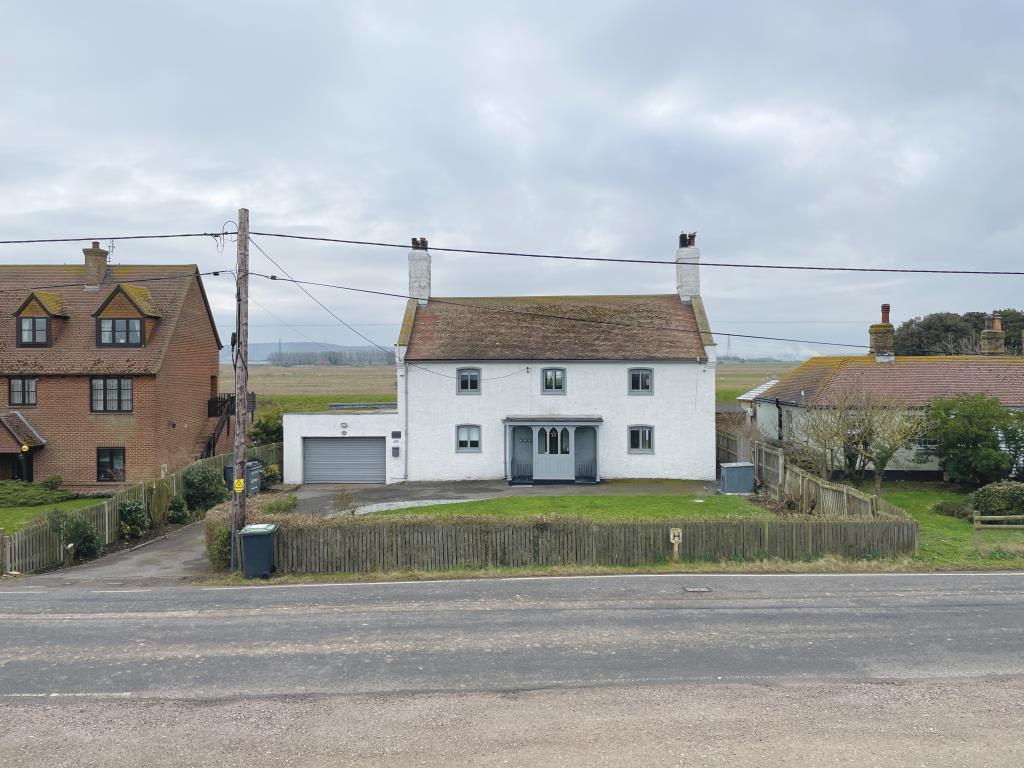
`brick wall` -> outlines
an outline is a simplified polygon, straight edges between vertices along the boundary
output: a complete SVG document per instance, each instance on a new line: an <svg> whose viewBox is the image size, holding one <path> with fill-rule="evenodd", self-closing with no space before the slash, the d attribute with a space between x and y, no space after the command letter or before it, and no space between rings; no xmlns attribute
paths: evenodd
<svg viewBox="0 0 1024 768"><path fill-rule="evenodd" d="M77 490L109 490L117 484L96 482L96 448L125 447L126 483L135 483L160 476L164 464L170 472L195 459L206 436L212 432L216 420L207 419L207 400L215 390L218 371L218 348L197 281L193 279L176 323L158 376L133 376L133 413L94 413L90 411L91 376L37 376L37 407L16 406L48 442L33 454L33 473L36 480L59 474L67 486ZM0 381L0 411L10 407L8 380ZM95 323L91 316L80 321Z"/></svg>

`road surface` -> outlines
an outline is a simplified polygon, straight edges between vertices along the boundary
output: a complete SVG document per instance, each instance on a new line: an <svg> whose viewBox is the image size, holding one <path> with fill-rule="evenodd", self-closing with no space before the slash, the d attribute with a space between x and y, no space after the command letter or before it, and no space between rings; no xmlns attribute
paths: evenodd
<svg viewBox="0 0 1024 768"><path fill-rule="evenodd" d="M901 765L910 739L926 754L961 756L947 765L1020 764L1022 752L1005 726L1023 721L1024 574L840 575L680 575L222 588L186 587L29 586L0 581L0 750L51 765L83 759L82 742L54 745L42 737L56 722L64 732L93 732L98 725L151 729L164 722L182 725L162 733L164 752L151 743L153 765L200 743L223 764L269 765L279 747L328 749L355 762L464 763L559 764L616 765L626 753L649 764L692 764L693 751L672 749L684 727L687 744L728 765L785 764L780 739L799 749L835 750L835 765L869 751L877 758L862 764ZM126 765L140 756L133 736L112 737L93 765L115 765L120 743ZM262 751L240 737L245 732L273 743ZM574 727L591 741L572 738Z"/></svg>

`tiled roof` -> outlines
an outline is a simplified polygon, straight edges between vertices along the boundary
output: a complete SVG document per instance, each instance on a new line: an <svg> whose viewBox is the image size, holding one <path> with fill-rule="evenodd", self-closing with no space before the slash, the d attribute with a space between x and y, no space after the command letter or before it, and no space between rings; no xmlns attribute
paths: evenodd
<svg viewBox="0 0 1024 768"><path fill-rule="evenodd" d="M120 288L126 294L145 316L158 319L161 315L153 300L152 295L148 288L144 286L127 284L121 284Z"/></svg>
<svg viewBox="0 0 1024 768"><path fill-rule="evenodd" d="M877 362L873 356L827 356L812 358L785 374L777 384L757 397L759 401L778 399L785 403L799 405L828 404L838 393L848 391L866 392L897 405L922 408L937 398L947 398L959 394L982 394L999 399L1005 407L1024 408L1024 356L914 356L898 357L892 362Z"/></svg>
<svg viewBox="0 0 1024 768"><path fill-rule="evenodd" d="M46 291L34 291L31 295L35 297L44 308L50 315L62 317L67 316L67 311L59 294Z"/></svg>
<svg viewBox="0 0 1024 768"><path fill-rule="evenodd" d="M422 306L410 301L399 342L408 341L407 360L693 360L707 357L702 339L709 345L714 343L709 330L696 314L693 306L671 295L432 298Z"/></svg>
<svg viewBox="0 0 1024 768"><path fill-rule="evenodd" d="M0 414L0 423L14 439L19 446L24 445L31 447L39 447L45 445L46 441L21 413L15 411Z"/></svg>
<svg viewBox="0 0 1024 768"><path fill-rule="evenodd" d="M15 374L63 375L114 374L136 375L155 374L159 369L191 282L197 279L195 265L142 266L108 265L103 283L98 287L85 288L85 265L2 265L0 271L0 335L0 376ZM109 347L97 348L93 313L107 300L118 284L144 286L149 309L162 318L155 326L144 347L125 348ZM13 313L32 291L39 295L40 288L58 297L67 317L58 321L53 347L17 347Z"/></svg>

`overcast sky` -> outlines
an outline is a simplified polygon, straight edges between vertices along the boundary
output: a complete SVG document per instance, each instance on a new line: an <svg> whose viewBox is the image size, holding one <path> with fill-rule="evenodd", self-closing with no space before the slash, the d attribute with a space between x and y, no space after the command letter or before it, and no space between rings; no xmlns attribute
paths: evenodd
<svg viewBox="0 0 1024 768"><path fill-rule="evenodd" d="M0 58L0 239L218 230L243 206L251 208L253 229L399 242L422 235L435 245L634 258L672 258L679 230L695 231L705 261L1021 269L1024 238L1024 4L1008 2L547 2L36 2L4 1ZM866 343L866 326L889 301L895 322L923 313L1021 306L1024 278L891 277L757 271L706 267L702 290L715 331ZM614 266L434 253L434 295L673 292L672 266ZM295 276L401 293L406 290L406 251L256 239ZM253 280L252 297L314 340L361 343L292 286ZM114 262L195 262L204 270L234 265L233 243L221 254L212 240L115 243ZM380 344L392 345L404 302L317 289L321 300ZM79 245L1 246L7 263L79 261ZM822 345L733 341L731 353L808 355L836 350ZM232 322L230 278L209 277L206 282L225 338ZM303 340L254 305L252 341ZM255 252L253 270L271 269Z"/></svg>

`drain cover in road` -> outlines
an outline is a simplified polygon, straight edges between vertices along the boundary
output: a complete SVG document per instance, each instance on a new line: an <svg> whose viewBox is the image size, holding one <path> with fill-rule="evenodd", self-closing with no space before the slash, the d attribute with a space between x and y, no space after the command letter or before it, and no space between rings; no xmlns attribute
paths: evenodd
<svg viewBox="0 0 1024 768"><path fill-rule="evenodd" d="M711 591L711 589L707 587L685 587L684 590L689 593L707 593Z"/></svg>

